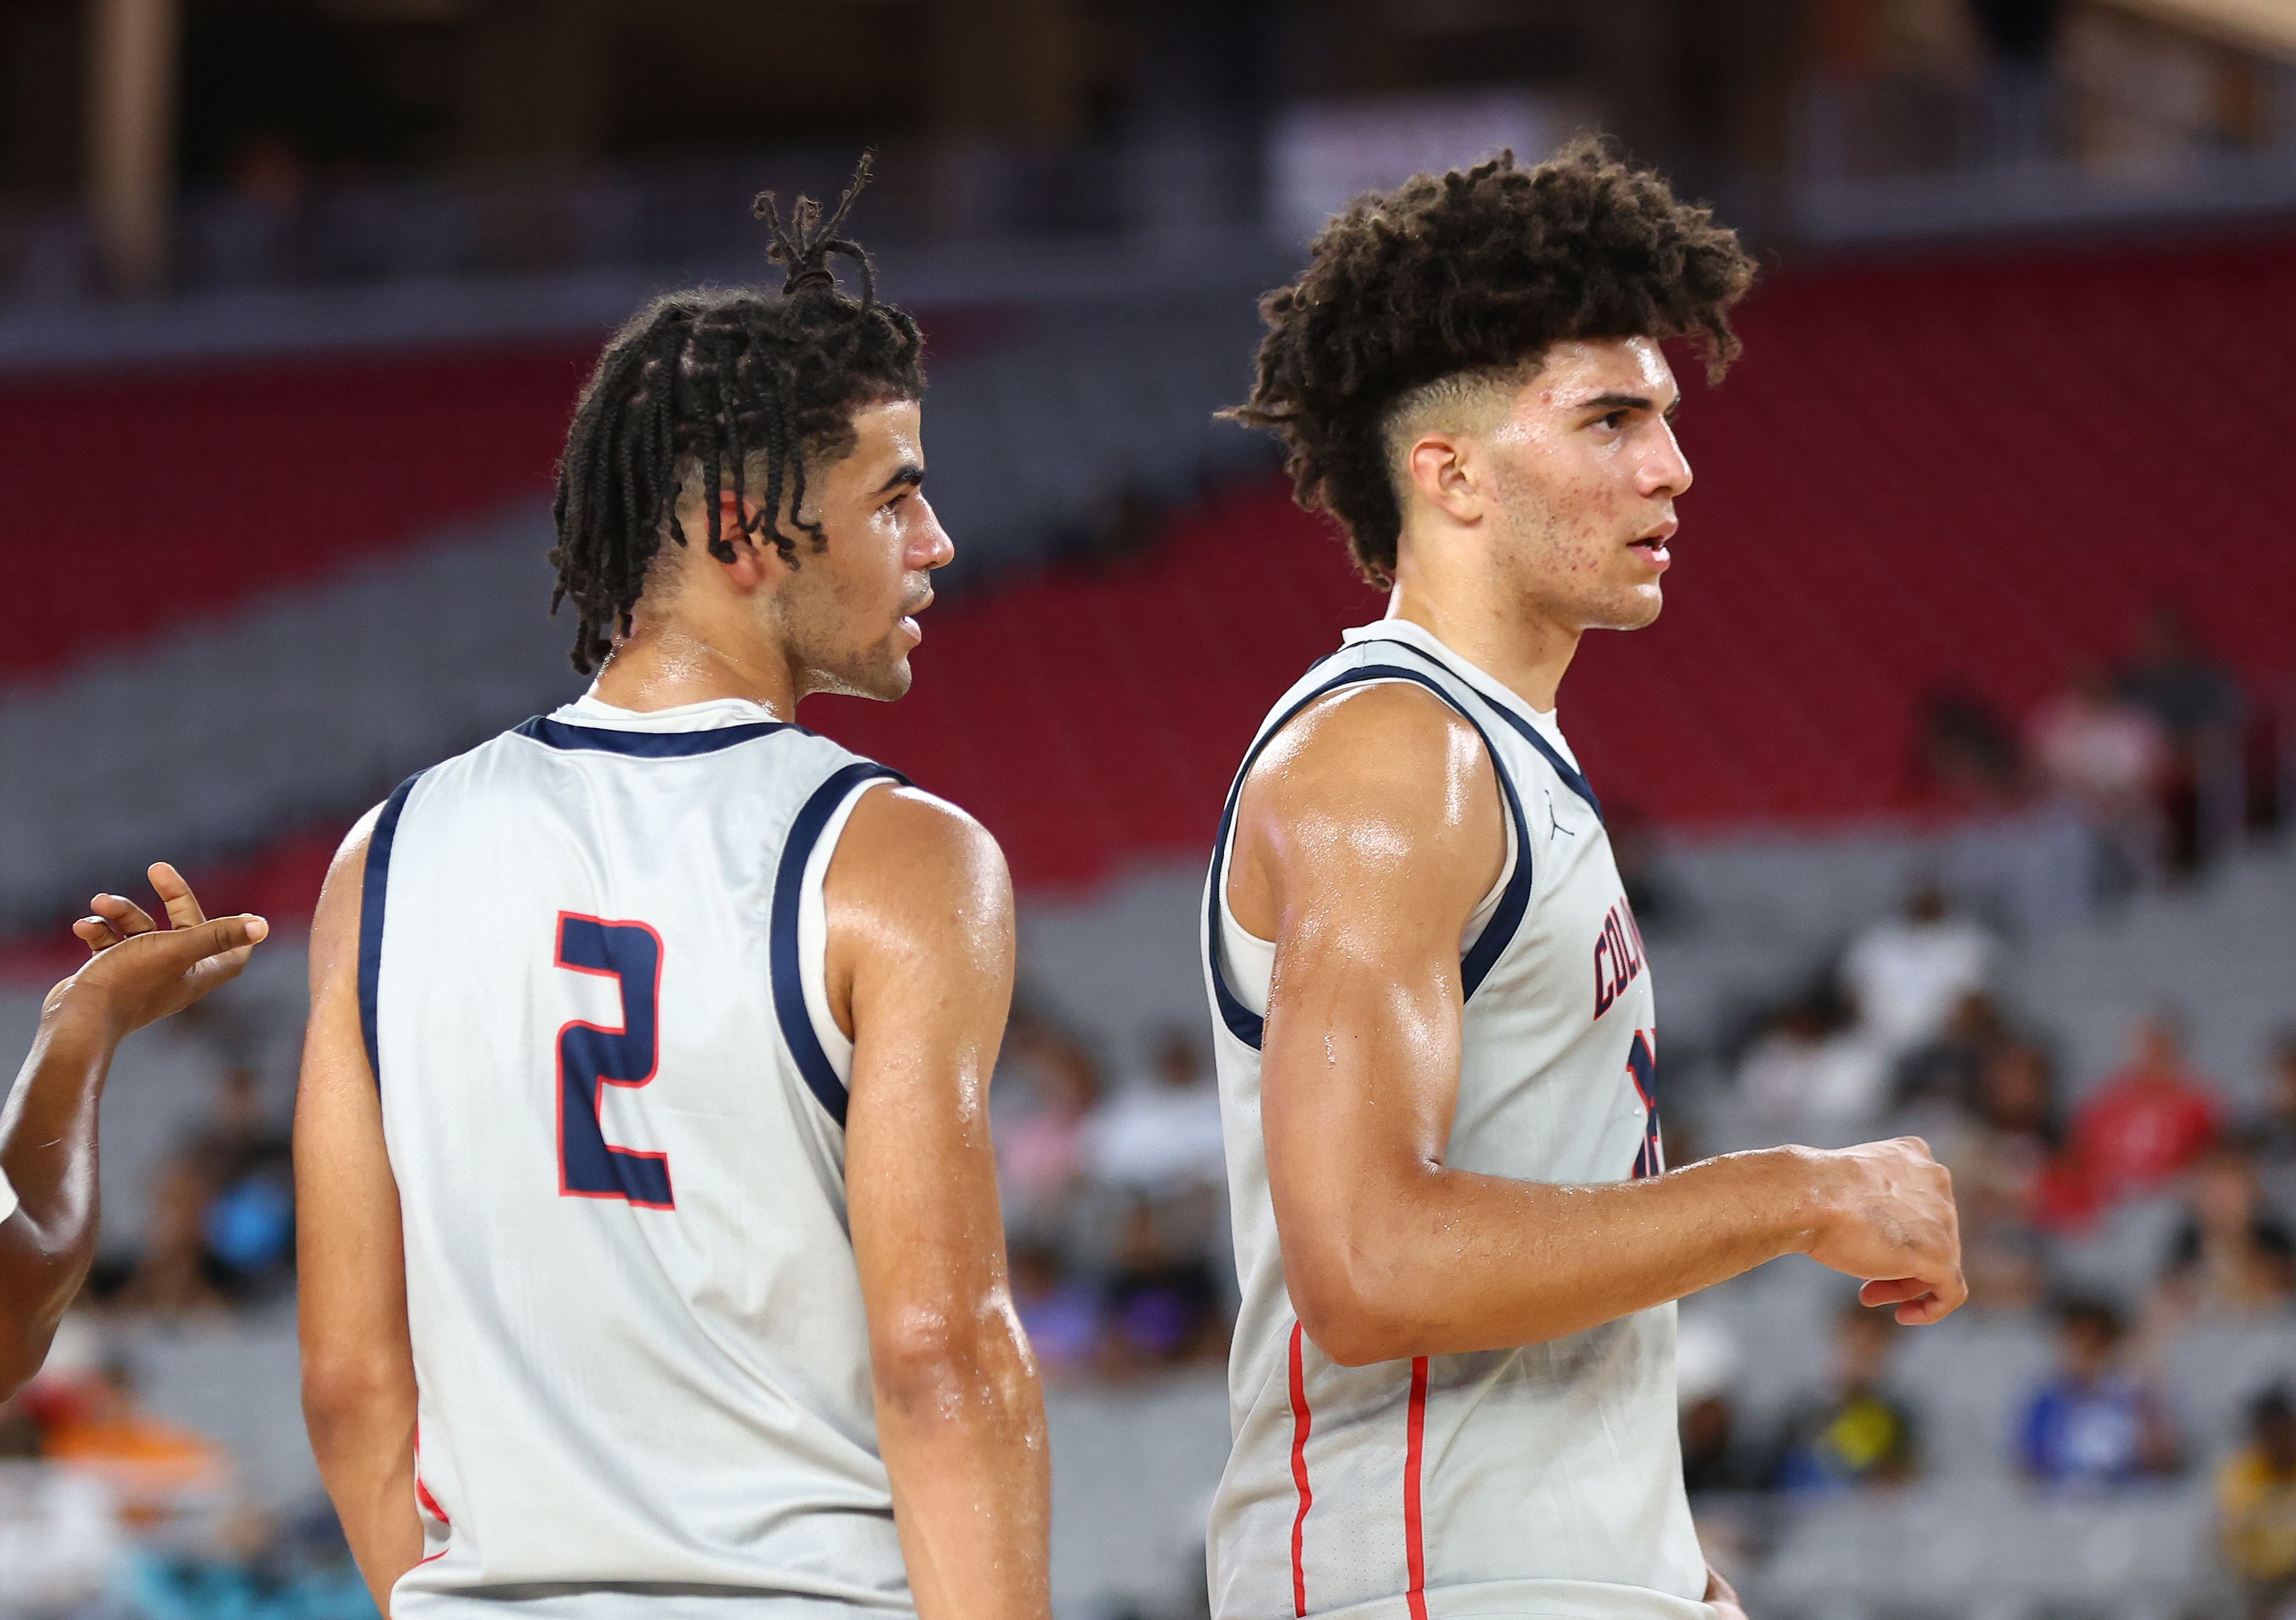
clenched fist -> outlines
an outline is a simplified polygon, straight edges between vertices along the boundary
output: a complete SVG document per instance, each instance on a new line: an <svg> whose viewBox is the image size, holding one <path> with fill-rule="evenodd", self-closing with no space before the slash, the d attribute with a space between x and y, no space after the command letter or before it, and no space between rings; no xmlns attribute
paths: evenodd
<svg viewBox="0 0 2296 1620"><path fill-rule="evenodd" d="M1907 1137L1812 1154L1817 1216L1807 1253L1818 1263L1864 1280L1858 1297L1868 1306L1896 1305L1896 1320L1906 1325L1933 1323L1951 1313L1967 1299L1957 1215L1949 1173L1919 1138Z"/></svg>

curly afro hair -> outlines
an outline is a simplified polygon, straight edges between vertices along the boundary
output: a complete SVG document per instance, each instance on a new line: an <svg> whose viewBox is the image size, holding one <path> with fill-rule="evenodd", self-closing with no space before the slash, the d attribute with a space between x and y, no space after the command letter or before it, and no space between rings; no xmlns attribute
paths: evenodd
<svg viewBox="0 0 2296 1620"><path fill-rule="evenodd" d="M1405 397L1446 379L1533 365L1549 346L1562 340L1693 336L1716 380L1739 350L1727 312L1750 287L1756 267L1733 231L1716 224L1710 209L1679 200L1660 175L1627 166L1589 136L1533 168L1518 168L1511 151L1464 172L1416 176L1390 193L1360 195L1315 237L1301 276L1259 302L1267 331L1257 354L1257 381L1248 402L1223 414L1279 436L1300 504L1331 514L1345 529L1357 565L1374 585L1391 584L1402 519L1382 431Z"/></svg>

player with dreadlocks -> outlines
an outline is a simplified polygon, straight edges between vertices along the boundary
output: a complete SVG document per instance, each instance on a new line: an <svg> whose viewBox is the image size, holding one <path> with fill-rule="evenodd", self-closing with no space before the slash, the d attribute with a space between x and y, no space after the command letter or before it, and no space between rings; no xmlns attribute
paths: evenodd
<svg viewBox="0 0 2296 1620"><path fill-rule="evenodd" d="M1355 1620L1534 1615L1574 1620L1743 1620L1734 1595L1705 1566L1687 1509L1676 1433L1673 1300L1792 1250L1866 1280L1862 1297L1910 1322L1937 1321L1965 1297L1948 1180L1918 1141L1743 1153L1668 1172L1659 1131L1652 978L1591 789L1555 719L1556 691L1585 631L1651 623L1691 472L1671 428L1680 395L1660 341L1692 337L1717 372L1737 349L1727 317L1754 268L1730 231L1588 141L1534 168L1504 158L1360 198L1318 234L1300 279L1267 297L1256 389L1235 414L1283 440L1300 498L1337 521L1360 569L1390 593L1385 618L1350 633L1271 710L1230 792L1208 886L1204 935L1242 1296L1230 1370L1235 1441L1210 1525L1214 1612L1223 1617L1344 1614Z"/></svg>
<svg viewBox="0 0 2296 1620"><path fill-rule="evenodd" d="M867 255L841 232L867 160L832 213L759 199L782 289L680 292L655 300L610 341L577 408L559 474L555 598L575 610L574 665L596 679L582 699L410 779L356 827L330 871L313 929L313 1009L295 1127L305 1406L323 1474L381 1612L405 1620L517 1611L544 1620L861 1616L1046 1616L1048 1482L1040 1387L1009 1297L985 1096L1009 1002L1013 948L1010 886L996 844L966 815L792 723L800 699L824 690L898 699L947 540L922 493L921 333L908 315L878 300ZM858 266L858 297L839 286L834 258Z"/></svg>

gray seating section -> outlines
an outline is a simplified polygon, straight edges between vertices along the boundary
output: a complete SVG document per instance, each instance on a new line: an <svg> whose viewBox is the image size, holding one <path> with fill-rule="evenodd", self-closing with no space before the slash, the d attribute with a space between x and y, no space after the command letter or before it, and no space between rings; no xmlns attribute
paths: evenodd
<svg viewBox="0 0 2296 1620"><path fill-rule="evenodd" d="M0 931L44 921L163 849L183 862L208 861L259 847L280 830L354 815L406 774L578 691L581 683L565 660L572 626L547 618L551 532L545 506L530 502L458 525L404 552L69 668L49 678L0 686L0 757L26 764L0 774ZM1201 483L1268 464L1265 441L1212 416L1248 389L1256 320L1248 288L1046 304L1011 315L1001 345L956 353L933 372L926 436L931 498L959 544L959 563L944 583L959 589L1039 560L1112 511L1128 488L1160 502L1185 497Z"/></svg>

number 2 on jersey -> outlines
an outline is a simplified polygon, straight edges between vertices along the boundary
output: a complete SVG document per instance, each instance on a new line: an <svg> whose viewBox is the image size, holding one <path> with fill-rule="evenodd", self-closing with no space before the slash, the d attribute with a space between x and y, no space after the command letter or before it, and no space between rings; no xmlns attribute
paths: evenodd
<svg viewBox="0 0 2296 1620"><path fill-rule="evenodd" d="M647 924L561 912L557 918L556 967L612 978L619 984L623 1017L619 1029L578 1020L562 1025L556 1037L561 1196L622 1199L636 1207L674 1208L668 1155L616 1148L606 1141L601 1117L603 1084L641 1087L652 1081L658 1062L657 1018L663 942Z"/></svg>

